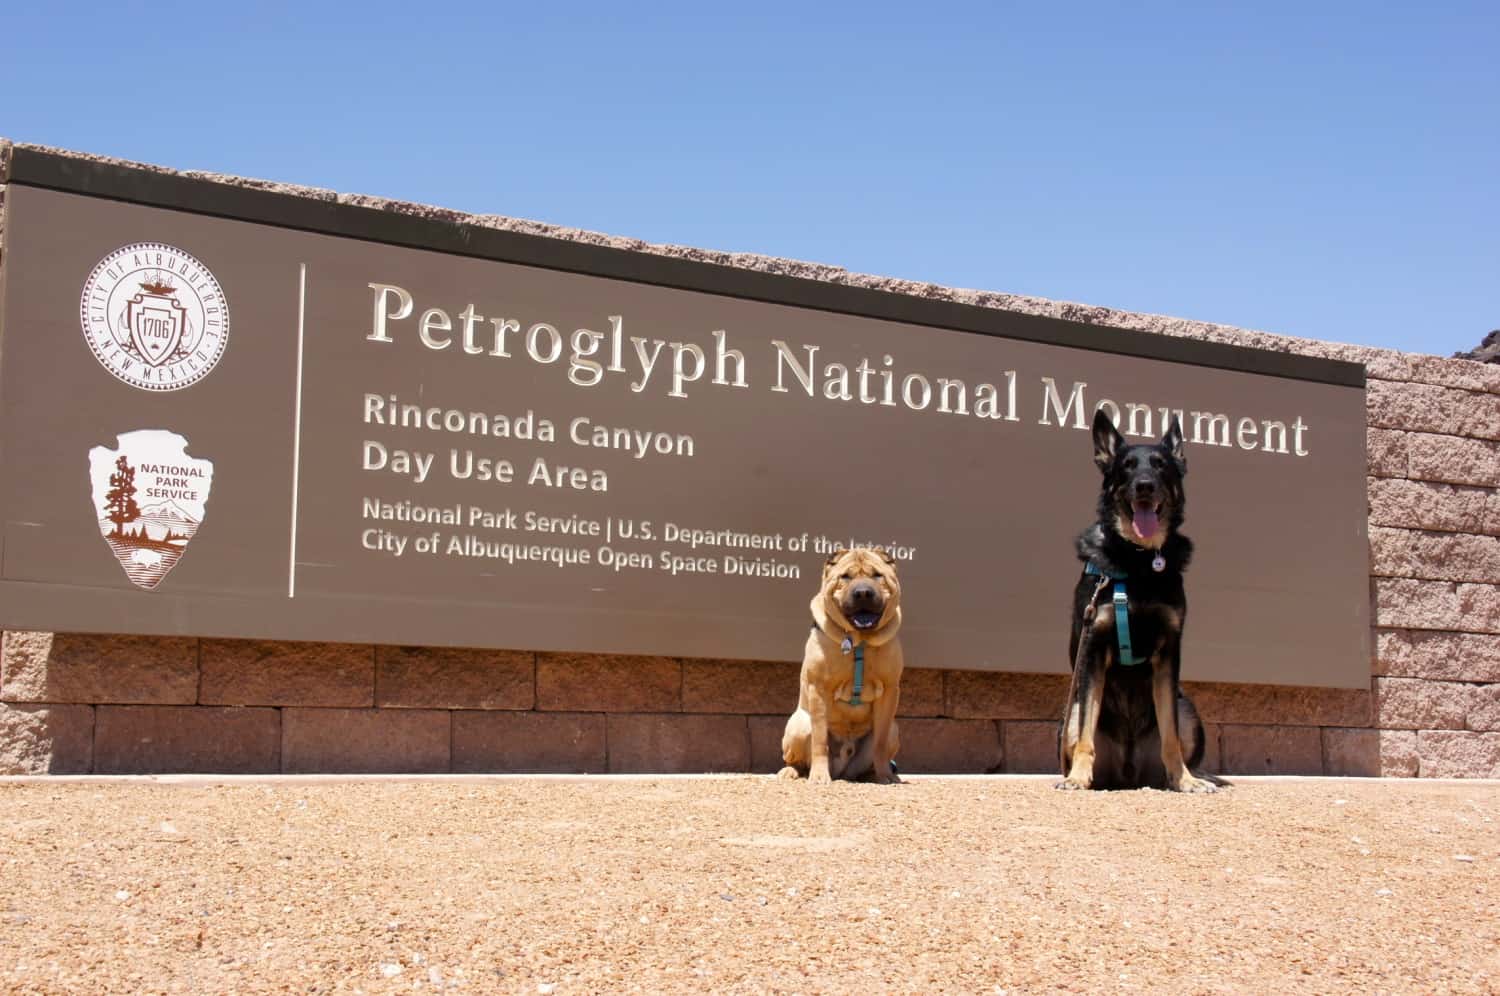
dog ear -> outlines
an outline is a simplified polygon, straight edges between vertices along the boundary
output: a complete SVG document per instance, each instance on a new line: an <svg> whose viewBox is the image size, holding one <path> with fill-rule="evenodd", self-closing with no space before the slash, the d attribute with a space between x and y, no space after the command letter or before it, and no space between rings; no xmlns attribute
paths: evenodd
<svg viewBox="0 0 1500 996"><path fill-rule="evenodd" d="M1179 475L1186 476L1186 464L1184 440L1179 421L1175 414L1167 431L1162 440L1161 445L1170 455L1176 465Z"/></svg>
<svg viewBox="0 0 1500 996"><path fill-rule="evenodd" d="M897 566L897 561L892 553L882 547L876 547L875 552L888 564L892 566Z"/></svg>
<svg viewBox="0 0 1500 996"><path fill-rule="evenodd" d="M1095 414L1092 429L1092 434L1094 449L1094 461L1101 471L1107 473L1113 463L1115 456L1126 444L1124 439L1117 430L1109 415L1101 408Z"/></svg>
<svg viewBox="0 0 1500 996"><path fill-rule="evenodd" d="M849 551L842 547L837 547L830 555L825 562L823 569L823 575L825 579L840 559L846 555Z"/></svg>

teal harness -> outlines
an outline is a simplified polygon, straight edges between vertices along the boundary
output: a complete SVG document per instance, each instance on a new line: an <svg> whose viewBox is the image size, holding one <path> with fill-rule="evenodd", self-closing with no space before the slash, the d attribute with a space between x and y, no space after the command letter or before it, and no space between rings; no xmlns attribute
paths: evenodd
<svg viewBox="0 0 1500 996"><path fill-rule="evenodd" d="M853 644L852 638L846 634L841 644L841 650L842 654L848 654L852 651L854 658L854 667L852 693L849 702L851 706L862 706L861 695L863 688L864 654L866 644L862 642L857 645Z"/></svg>
<svg viewBox="0 0 1500 996"><path fill-rule="evenodd" d="M1091 560L1086 563L1085 574L1113 580L1113 600L1119 657L1121 664L1127 666L1135 666L1145 661L1146 657L1139 657L1134 653L1129 624L1127 592L1125 582L1128 575L1118 572L1105 572Z"/></svg>

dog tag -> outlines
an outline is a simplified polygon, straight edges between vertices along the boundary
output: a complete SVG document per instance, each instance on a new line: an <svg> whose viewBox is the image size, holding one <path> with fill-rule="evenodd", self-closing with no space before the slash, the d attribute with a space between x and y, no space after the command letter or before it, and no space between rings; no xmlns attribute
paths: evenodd
<svg viewBox="0 0 1500 996"><path fill-rule="evenodd" d="M853 647L852 639L850 636L846 635L841 644L841 652L844 654L851 654Z"/></svg>
<svg viewBox="0 0 1500 996"><path fill-rule="evenodd" d="M1153 570L1158 573L1164 571L1166 567L1166 561L1162 554L1158 553L1154 558L1151 565Z"/></svg>

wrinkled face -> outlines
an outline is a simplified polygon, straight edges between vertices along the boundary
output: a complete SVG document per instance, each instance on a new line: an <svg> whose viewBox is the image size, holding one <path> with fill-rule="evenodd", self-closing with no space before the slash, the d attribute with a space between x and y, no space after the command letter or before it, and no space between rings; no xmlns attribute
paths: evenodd
<svg viewBox="0 0 1500 996"><path fill-rule="evenodd" d="M1140 546L1159 547L1165 542L1172 527L1181 521L1184 498L1182 480L1186 470L1181 431L1175 419L1160 443L1155 445L1127 445L1104 411L1096 413L1094 428L1095 461L1104 473L1104 488L1101 498L1101 510L1110 513L1121 536Z"/></svg>
<svg viewBox="0 0 1500 996"><path fill-rule="evenodd" d="M873 548L857 548L852 550L837 550L825 564L822 589L829 611L843 617L856 630L865 631L877 628L889 609L898 602L900 589L894 559L884 550Z"/></svg>

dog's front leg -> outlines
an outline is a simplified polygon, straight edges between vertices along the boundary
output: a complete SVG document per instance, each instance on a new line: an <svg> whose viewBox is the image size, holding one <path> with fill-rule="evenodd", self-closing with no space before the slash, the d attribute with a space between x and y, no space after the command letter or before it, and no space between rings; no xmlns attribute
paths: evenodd
<svg viewBox="0 0 1500 996"><path fill-rule="evenodd" d="M816 784L827 784L831 782L829 750L829 737L828 720L832 706L831 695L823 689L810 685L807 689L808 709L811 720L811 732L809 754L809 782Z"/></svg>
<svg viewBox="0 0 1500 996"><path fill-rule="evenodd" d="M1092 785L1095 754L1095 740L1103 700L1106 663L1105 656L1092 654L1080 663L1075 694L1069 704L1064 730L1064 755L1072 759L1064 778L1055 788L1067 790L1089 789Z"/></svg>
<svg viewBox="0 0 1500 996"><path fill-rule="evenodd" d="M1218 790L1212 782L1195 777L1186 766L1177 719L1177 684L1176 647L1171 647L1151 657L1153 703L1160 737L1162 761L1166 774L1168 787L1176 791L1195 793L1211 793Z"/></svg>
<svg viewBox="0 0 1500 996"><path fill-rule="evenodd" d="M900 783L901 779L890 766L896 749L896 738L892 735L899 701L899 688L876 700L873 706L873 730L872 734L873 778L877 783L885 784Z"/></svg>

